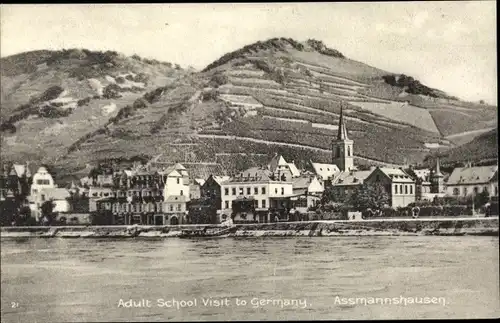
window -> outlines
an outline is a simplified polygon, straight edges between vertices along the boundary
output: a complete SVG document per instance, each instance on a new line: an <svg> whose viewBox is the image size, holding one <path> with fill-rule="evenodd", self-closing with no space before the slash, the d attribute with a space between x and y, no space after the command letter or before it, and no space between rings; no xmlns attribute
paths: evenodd
<svg viewBox="0 0 500 323"><path fill-rule="evenodd" d="M403 186L405 187L405 194L408 194L408 185Z"/></svg>
<svg viewBox="0 0 500 323"><path fill-rule="evenodd" d="M251 195L251 187L247 187L247 195Z"/></svg>
<svg viewBox="0 0 500 323"><path fill-rule="evenodd" d="M241 186L239 189L239 195L243 195L243 189Z"/></svg>
<svg viewBox="0 0 500 323"><path fill-rule="evenodd" d="M464 191L462 192L464 192L464 196L466 196L468 192L467 187L464 187Z"/></svg>
<svg viewBox="0 0 500 323"><path fill-rule="evenodd" d="M408 186L410 187L410 194L413 194L413 186L412 185Z"/></svg>
<svg viewBox="0 0 500 323"><path fill-rule="evenodd" d="M225 201L225 209L229 209L229 201Z"/></svg>
<svg viewBox="0 0 500 323"><path fill-rule="evenodd" d="M479 188L478 187L474 187L473 192L474 190L474 194L478 194L479 190Z"/></svg>
<svg viewBox="0 0 500 323"><path fill-rule="evenodd" d="M177 178L177 184L180 184L180 178Z"/></svg>
<svg viewBox="0 0 500 323"><path fill-rule="evenodd" d="M262 208L266 208L266 200L262 200L261 203Z"/></svg>
<svg viewBox="0 0 500 323"><path fill-rule="evenodd" d="M37 194L37 189L33 189L33 194Z"/></svg>
<svg viewBox="0 0 500 323"><path fill-rule="evenodd" d="M254 187L254 195L258 195L258 187Z"/></svg>
<svg viewBox="0 0 500 323"><path fill-rule="evenodd" d="M180 190L180 195L183 196L183 190Z"/></svg>
<svg viewBox="0 0 500 323"><path fill-rule="evenodd" d="M394 185L394 190L395 188L394 193L394 194L398 194L398 186L396 185Z"/></svg>
<svg viewBox="0 0 500 323"><path fill-rule="evenodd" d="M229 188L225 188L224 193L225 191L225 195L229 195Z"/></svg>
<svg viewBox="0 0 500 323"><path fill-rule="evenodd" d="M453 195L458 196L459 194L459 188L454 188L453 191Z"/></svg>
<svg viewBox="0 0 500 323"><path fill-rule="evenodd" d="M281 187L281 195L284 195L284 187Z"/></svg>
<svg viewBox="0 0 500 323"><path fill-rule="evenodd" d="M278 188L275 188L275 194L278 194Z"/></svg>
<svg viewBox="0 0 500 323"><path fill-rule="evenodd" d="M483 192L488 193L488 188L486 185L483 189Z"/></svg>
<svg viewBox="0 0 500 323"><path fill-rule="evenodd" d="M400 194L403 194L403 186L401 183L400 188Z"/></svg>
<svg viewBox="0 0 500 323"><path fill-rule="evenodd" d="M233 187L232 190L232 195L236 195L236 188Z"/></svg>
<svg viewBox="0 0 500 323"><path fill-rule="evenodd" d="M41 201L45 201L45 196L43 193L41 196Z"/></svg>
<svg viewBox="0 0 500 323"><path fill-rule="evenodd" d="M266 189L267 188L263 187L261 188L261 192L263 195L266 194Z"/></svg>
<svg viewBox="0 0 500 323"><path fill-rule="evenodd" d="M181 204L177 204L177 211L181 211Z"/></svg>
<svg viewBox="0 0 500 323"><path fill-rule="evenodd" d="M348 152L347 150L348 154L346 155L351 156L351 151L350 146L346 147L348 148Z"/></svg>
<svg viewBox="0 0 500 323"><path fill-rule="evenodd" d="M170 205L169 207L170 211L173 211L173 205Z"/></svg>

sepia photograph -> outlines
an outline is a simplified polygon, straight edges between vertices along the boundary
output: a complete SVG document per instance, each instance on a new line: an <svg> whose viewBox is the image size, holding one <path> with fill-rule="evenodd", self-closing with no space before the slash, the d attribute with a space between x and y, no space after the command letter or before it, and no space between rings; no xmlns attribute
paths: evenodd
<svg viewBox="0 0 500 323"><path fill-rule="evenodd" d="M1 4L0 9L0 174L1 322L115 322L469 319L500 318L499 212L498 203L498 135L496 1L325 2L97 4Z"/></svg>

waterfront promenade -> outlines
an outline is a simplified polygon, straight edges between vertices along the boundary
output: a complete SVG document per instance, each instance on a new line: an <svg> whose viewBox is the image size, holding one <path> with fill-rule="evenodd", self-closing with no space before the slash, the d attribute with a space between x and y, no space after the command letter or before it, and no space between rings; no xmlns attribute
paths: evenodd
<svg viewBox="0 0 500 323"><path fill-rule="evenodd" d="M235 224L237 231L226 236L233 237L274 236L350 236L383 235L395 236L402 235L498 235L499 221L498 217L479 218L475 217L462 217L460 218L414 218L402 219L398 218L359 220L328 220L248 224ZM1 227L0 232L0 238L33 237L46 238L50 237L71 238L107 238L154 237L158 238L177 237L181 234L182 230L198 230L220 228L224 226L219 224L187 224L185 225L175 225L153 226L149 225L91 226L61 226Z"/></svg>

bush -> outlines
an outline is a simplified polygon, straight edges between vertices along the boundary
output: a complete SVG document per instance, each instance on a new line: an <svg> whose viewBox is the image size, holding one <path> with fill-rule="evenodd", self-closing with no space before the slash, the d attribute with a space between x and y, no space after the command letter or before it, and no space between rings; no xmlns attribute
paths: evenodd
<svg viewBox="0 0 500 323"><path fill-rule="evenodd" d="M106 86L103 91L103 97L107 99L114 99L119 98L122 96L119 93L121 90L119 86L115 84L110 84Z"/></svg>
<svg viewBox="0 0 500 323"><path fill-rule="evenodd" d="M209 87L217 88L222 85L229 83L229 79L226 75L219 73L217 73L212 76L208 85L209 85Z"/></svg>
<svg viewBox="0 0 500 323"><path fill-rule="evenodd" d="M307 44L317 51L325 55L340 58L345 58L345 56L340 52L334 49L329 48L321 41L320 41L313 39L309 39L308 41L307 39Z"/></svg>
<svg viewBox="0 0 500 323"><path fill-rule="evenodd" d="M90 103L91 98L90 97L86 97L88 98L81 99L77 101L77 106L79 107L88 105L89 101Z"/></svg>
<svg viewBox="0 0 500 323"><path fill-rule="evenodd" d="M124 84L126 80L125 79L124 77L120 76L116 77L115 79L118 84Z"/></svg>
<svg viewBox="0 0 500 323"><path fill-rule="evenodd" d="M62 110L55 108L56 107L46 105L39 108L38 114L40 117L51 118L56 118L69 116L73 111L73 109L66 109Z"/></svg>
<svg viewBox="0 0 500 323"><path fill-rule="evenodd" d="M39 96L35 96L31 98L29 104L27 105L32 105L47 101L49 101L57 98L64 90L62 87L58 86L52 86L47 89ZM19 107L22 108L23 106Z"/></svg>
<svg viewBox="0 0 500 323"><path fill-rule="evenodd" d="M10 122L2 122L4 123L0 124L0 132L4 132L5 131L10 133L14 133L18 130L17 129L14 124L13 124Z"/></svg>
<svg viewBox="0 0 500 323"><path fill-rule="evenodd" d="M406 92L409 93L419 95L419 94L434 97L444 97L434 90L422 84L417 80L410 76L406 76L405 74L397 75L392 74L390 75L386 75L382 76L383 79L387 84L401 88L406 88Z"/></svg>

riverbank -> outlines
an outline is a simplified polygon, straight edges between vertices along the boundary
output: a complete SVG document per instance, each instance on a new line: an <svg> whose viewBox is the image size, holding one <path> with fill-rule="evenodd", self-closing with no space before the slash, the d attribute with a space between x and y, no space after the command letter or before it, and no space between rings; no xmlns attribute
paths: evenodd
<svg viewBox="0 0 500 323"><path fill-rule="evenodd" d="M430 219L393 219L346 221L318 221L251 224L237 224L235 232L228 235L229 237L300 236L407 236L431 235L446 236L477 235L497 236L499 232L499 220L497 216L492 218L452 218ZM183 230L201 230L222 227L219 225L168 225L164 226L64 226L44 227L40 226L26 227L0 227L0 238L49 238L53 237L66 238L132 238L136 237L153 238L159 238L178 237Z"/></svg>

